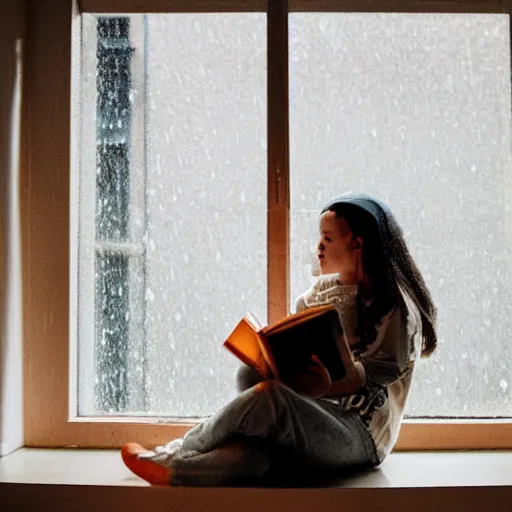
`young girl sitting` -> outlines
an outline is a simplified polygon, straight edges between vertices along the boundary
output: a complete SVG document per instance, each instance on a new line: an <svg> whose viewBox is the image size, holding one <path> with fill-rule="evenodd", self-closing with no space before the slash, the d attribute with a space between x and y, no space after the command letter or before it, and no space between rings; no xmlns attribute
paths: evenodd
<svg viewBox="0 0 512 512"><path fill-rule="evenodd" d="M340 314L352 356L345 379L332 382L324 366L315 358L307 372L297 376L297 385L292 389L274 380L263 381L248 367L242 367L237 378L241 394L224 408L188 432L183 439L174 440L164 446L149 450L136 443L128 443L122 447L123 461L133 472L153 485L252 485L275 481L276 477L287 475L287 481L320 472L332 473L379 465L391 451L397 439L417 355L428 356L434 351L437 342L435 328L436 311L423 279L408 250L400 228L388 207L376 199L366 195L346 194L332 199L321 211L317 252L321 276L312 288L297 299L297 310L322 304L335 304Z"/></svg>

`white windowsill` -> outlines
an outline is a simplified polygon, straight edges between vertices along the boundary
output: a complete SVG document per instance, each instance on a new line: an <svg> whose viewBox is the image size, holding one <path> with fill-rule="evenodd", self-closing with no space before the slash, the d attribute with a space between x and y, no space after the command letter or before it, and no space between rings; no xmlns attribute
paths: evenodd
<svg viewBox="0 0 512 512"><path fill-rule="evenodd" d="M116 510L128 506L130 512L156 510L218 510L223 512L239 510L279 511L298 510L319 512L329 510L348 510L351 503L360 511L404 510L414 506L415 511L442 511L467 512L512 510L512 451L482 452L431 452L393 453L378 469L344 479L327 488L286 489L174 488L152 488L129 472L124 466L117 451L105 450L51 450L22 448L0 460L0 503L9 505L5 510L93 510Z"/></svg>

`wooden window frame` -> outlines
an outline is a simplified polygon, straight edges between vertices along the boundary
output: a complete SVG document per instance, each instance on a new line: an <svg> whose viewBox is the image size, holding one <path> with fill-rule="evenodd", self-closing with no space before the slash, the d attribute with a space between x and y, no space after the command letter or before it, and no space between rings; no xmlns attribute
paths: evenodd
<svg viewBox="0 0 512 512"><path fill-rule="evenodd" d="M23 293L24 403L24 445L35 447L63 447L67 446L113 448L128 440L142 440L149 445L156 445L183 434L191 427L190 423L164 424L153 419L99 418L71 418L75 397L68 392L76 377L70 373L70 312L76 305L70 294L70 197L73 192L70 169L74 158L70 142L77 134L71 116L72 92L71 87L73 42L71 26L80 12L113 13L164 12L267 12L268 41L268 249L269 315L271 322L288 312L289 224L288 68L287 12L298 11L367 12L511 13L511 2L474 0L410 0L403 2L392 0L267 0L240 0L81 0L78 5L71 0L41 0L27 4L27 41L25 46L22 121L21 198ZM471 421L405 421L401 431L396 450L459 449L512 449L512 421L477 420Z"/></svg>

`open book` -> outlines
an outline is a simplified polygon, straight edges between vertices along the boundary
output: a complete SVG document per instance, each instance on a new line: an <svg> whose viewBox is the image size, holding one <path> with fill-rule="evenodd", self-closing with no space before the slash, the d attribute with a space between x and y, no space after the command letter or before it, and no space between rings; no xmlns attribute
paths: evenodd
<svg viewBox="0 0 512 512"><path fill-rule="evenodd" d="M261 327L253 318L243 317L223 345L242 361L257 371L266 379L275 379L285 383L292 381L296 374L311 364L311 355L316 355L329 372L332 381L344 379L346 372L346 367L340 354L350 350L344 338L342 325L337 310L331 305L306 308L298 313L290 315L269 326Z"/></svg>

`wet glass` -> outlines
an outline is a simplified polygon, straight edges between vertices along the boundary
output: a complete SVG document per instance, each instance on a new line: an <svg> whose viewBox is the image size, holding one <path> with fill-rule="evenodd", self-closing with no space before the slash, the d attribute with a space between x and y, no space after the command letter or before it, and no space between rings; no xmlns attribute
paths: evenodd
<svg viewBox="0 0 512 512"><path fill-rule="evenodd" d="M266 251L266 23L264 13L236 14L179 14L103 17L84 14L80 88L81 122L79 198L78 301L78 376L79 415L135 415L191 418L209 415L235 396L236 359L222 347L222 343L241 316L250 310L263 320L267 318Z"/></svg>
<svg viewBox="0 0 512 512"><path fill-rule="evenodd" d="M291 300L309 286L311 281L311 246L317 238L318 209L332 196L348 191L372 193L389 204L403 228L408 245L431 290L439 312L438 326L439 348L433 357L417 363L415 381L406 412L410 417L495 417L512 415L510 370L512 359L512 319L510 115L510 61L508 17L503 15L292 13L289 26L290 46L291 245Z"/></svg>

